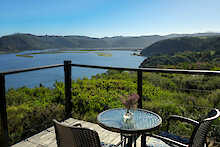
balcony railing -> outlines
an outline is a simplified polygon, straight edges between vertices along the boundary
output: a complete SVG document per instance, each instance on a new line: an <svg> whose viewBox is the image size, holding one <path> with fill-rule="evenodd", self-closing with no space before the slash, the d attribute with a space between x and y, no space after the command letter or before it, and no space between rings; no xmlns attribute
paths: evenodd
<svg viewBox="0 0 220 147"><path fill-rule="evenodd" d="M60 64L44 66L24 69L5 72L0 73L0 104L1 124L1 134L4 136L1 136L5 142L5 145L8 146L9 144L8 123L7 116L6 99L5 76L13 74L21 73L26 72L39 70L52 68L63 67L64 67L64 71L65 93L65 116L66 118L70 117L72 111L71 96L71 87L72 77L71 79L72 71L72 66L77 67L90 68L105 69L116 70L133 71L137 73L137 93L139 94L140 98L138 102L138 107L142 109L142 74L143 72L162 73L174 73L179 74L200 75L215 75L219 76L220 75L220 71L197 70L188 70L168 69L147 68L128 68L116 67L102 66L88 65L76 64L72 64L71 61L64 61L64 64Z"/></svg>

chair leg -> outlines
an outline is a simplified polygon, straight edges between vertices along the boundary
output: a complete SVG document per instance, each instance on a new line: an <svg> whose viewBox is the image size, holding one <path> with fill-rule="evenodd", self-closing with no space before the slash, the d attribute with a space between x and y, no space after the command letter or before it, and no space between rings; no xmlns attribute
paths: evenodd
<svg viewBox="0 0 220 147"><path fill-rule="evenodd" d="M140 135L123 135L121 132L121 142L123 139L124 145L124 147L132 147L132 146L136 147L137 145L136 146L136 141L139 136ZM135 145L132 145L133 144Z"/></svg>

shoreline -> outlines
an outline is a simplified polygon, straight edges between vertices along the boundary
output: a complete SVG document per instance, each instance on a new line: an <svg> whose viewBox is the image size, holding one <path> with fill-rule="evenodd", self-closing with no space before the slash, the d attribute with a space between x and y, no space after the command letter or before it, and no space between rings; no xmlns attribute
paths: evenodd
<svg viewBox="0 0 220 147"><path fill-rule="evenodd" d="M11 51L0 51L0 55L2 54L6 54L21 53L27 51L37 51L41 52L42 50L42 52L47 51L115 51L113 50L120 51L140 51L143 49L135 47L126 48L122 48L118 47L119 48L67 48L51 49L53 48L49 49L37 49L23 50L17 51L19 50Z"/></svg>

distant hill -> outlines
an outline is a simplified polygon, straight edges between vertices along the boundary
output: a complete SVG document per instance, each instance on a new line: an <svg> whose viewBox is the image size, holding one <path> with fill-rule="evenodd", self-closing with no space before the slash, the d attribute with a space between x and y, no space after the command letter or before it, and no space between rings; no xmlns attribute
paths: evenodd
<svg viewBox="0 0 220 147"><path fill-rule="evenodd" d="M50 49L58 48L63 49L70 49L89 48L87 49L94 48L124 48L128 49L141 48L147 47L158 41L166 39L175 37L192 36L212 36L218 34L216 33L210 33L188 34L173 34L162 36L157 35L145 36L134 36L130 37L120 36L113 37L95 38L84 36L78 36L74 35L70 36L50 36L46 35L42 36L38 36L30 34L26 34L18 33L17 34L7 35L9 36L4 36L0 38L0 51L7 52L11 52L29 50Z"/></svg>
<svg viewBox="0 0 220 147"><path fill-rule="evenodd" d="M40 49L62 48L78 48L89 47L94 48L99 47L103 47L107 45L107 42L104 41L97 38L91 38L83 36L46 36L48 35L42 36L37 36L29 34L14 34L12 35L0 37L0 50L7 51L18 51Z"/></svg>
<svg viewBox="0 0 220 147"><path fill-rule="evenodd" d="M85 36L46 36L48 35L42 36L38 36L30 34L14 34L12 35L4 36L0 38L0 51L13 52L13 51L34 50L44 49L61 48L65 48L63 49L70 48L72 49L77 48L132 48L130 49L137 48L143 48L146 46L148 46L157 41L164 39L164 37L156 35L152 36L148 36L128 37L119 36L115 37L95 38L93 38Z"/></svg>
<svg viewBox="0 0 220 147"><path fill-rule="evenodd" d="M166 54L162 55L157 55L151 56L147 58L141 63L140 67L145 68L149 67L160 68L179 69L188 69L192 70L196 69L211 70L220 70L220 50L206 50L204 51L198 51L200 52L193 51L195 52L189 51L180 52L170 55Z"/></svg>
<svg viewBox="0 0 220 147"><path fill-rule="evenodd" d="M213 50L220 50L220 35L218 34L212 34L218 36L214 36L205 34L196 34L193 36L198 36L200 37L185 37L173 38L159 41L147 47L142 50L141 54L145 56L149 56L157 54L173 54L178 52L189 51L194 51ZM199 36L200 35L208 35L206 36Z"/></svg>
<svg viewBox="0 0 220 147"><path fill-rule="evenodd" d="M186 37L195 37L208 36L206 37L213 36L220 36L220 33L217 33L211 32L209 33L202 33L188 34L172 34L166 35L167 38L171 38Z"/></svg>
<svg viewBox="0 0 220 147"><path fill-rule="evenodd" d="M141 54L147 56L149 56L141 63L140 67L149 67L164 68L187 69L197 69L216 70L220 70L220 36L210 36L206 37L202 36L204 37L188 37L174 38L160 41L151 45L143 50Z"/></svg>

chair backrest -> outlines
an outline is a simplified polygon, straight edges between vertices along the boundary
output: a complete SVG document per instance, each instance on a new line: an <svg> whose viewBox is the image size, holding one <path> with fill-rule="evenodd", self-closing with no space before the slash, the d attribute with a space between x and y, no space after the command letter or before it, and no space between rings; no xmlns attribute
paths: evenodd
<svg viewBox="0 0 220 147"><path fill-rule="evenodd" d="M206 138L210 128L213 121L213 120L217 119L220 115L220 111L218 109L214 109L212 110L208 113L208 117L200 122L198 126L193 130L192 137L191 135L189 147L202 147L207 146Z"/></svg>
<svg viewBox="0 0 220 147"><path fill-rule="evenodd" d="M89 129L87 128L78 127L65 125L60 123L55 120L53 120L55 129L57 143L58 147L101 147L100 142L100 140L97 132Z"/></svg>

